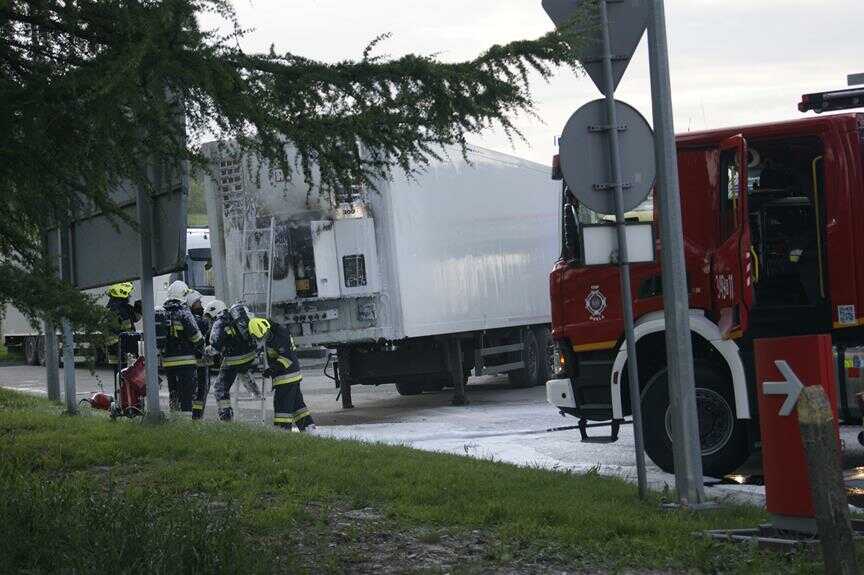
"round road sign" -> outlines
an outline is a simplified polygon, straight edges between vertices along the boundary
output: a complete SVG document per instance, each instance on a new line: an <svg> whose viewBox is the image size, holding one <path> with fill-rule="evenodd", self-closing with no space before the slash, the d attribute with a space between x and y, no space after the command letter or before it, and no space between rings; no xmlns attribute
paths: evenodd
<svg viewBox="0 0 864 575"><path fill-rule="evenodd" d="M569 188L577 199L588 208L601 214L615 214L614 189L606 105L606 101L601 99L590 102L575 112L568 121L560 139L560 163L564 178ZM616 101L624 206L624 212L631 210L644 201L650 192L655 180L655 154L653 133L646 119L633 107L620 101Z"/></svg>

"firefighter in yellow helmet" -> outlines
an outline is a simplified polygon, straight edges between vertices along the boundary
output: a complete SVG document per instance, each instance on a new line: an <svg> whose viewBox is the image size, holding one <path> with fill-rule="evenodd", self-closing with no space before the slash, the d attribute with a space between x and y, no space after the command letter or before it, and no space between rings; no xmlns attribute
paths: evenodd
<svg viewBox="0 0 864 575"><path fill-rule="evenodd" d="M299 431L314 431L316 428L310 412L304 401L300 385L302 377L293 339L287 328L264 318L254 318L249 321L249 334L263 345L268 366L263 375L271 378L274 392L274 425L288 429L295 425Z"/></svg>
<svg viewBox="0 0 864 575"><path fill-rule="evenodd" d="M129 303L130 298L134 291L134 285L130 282L122 282L110 286L106 292L109 298L106 308L113 313L117 320L107 342L107 362L116 368L123 362L124 354L136 351L131 349L121 349L121 339L120 334L135 331L135 324L141 319L141 305L139 300L134 305ZM131 346L131 339L127 343Z"/></svg>

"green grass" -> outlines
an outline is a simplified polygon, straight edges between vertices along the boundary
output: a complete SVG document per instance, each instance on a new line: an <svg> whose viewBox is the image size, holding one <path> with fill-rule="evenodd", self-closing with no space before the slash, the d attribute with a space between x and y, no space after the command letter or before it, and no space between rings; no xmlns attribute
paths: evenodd
<svg viewBox="0 0 864 575"><path fill-rule="evenodd" d="M209 221L206 213L187 213L187 226L195 228L205 228L209 226Z"/></svg>
<svg viewBox="0 0 864 575"><path fill-rule="evenodd" d="M102 417L67 417L46 401L0 390L0 551L0 563L11 572L115 572L120 564L129 572L292 572L342 569L324 546L318 567L296 564L296 532L304 526L327 532L328 522L310 510L310 503L321 509L373 507L398 530L422 530L419 540L437 540L440 533L489 532L498 543L488 551L489 560L507 564L516 555L555 557L574 569L668 569L713 572L810 572L818 566L802 558L781 556L738 545L709 542L692 534L710 528L753 527L767 518L756 508L730 506L703 515L659 510L660 495L641 503L632 484L591 474L574 475L387 446L377 446L261 430L237 425L173 423L153 427L130 421L111 422ZM153 558L146 551L159 549Z"/></svg>
<svg viewBox="0 0 864 575"><path fill-rule="evenodd" d="M23 360L23 352L20 347L11 350L2 344L0 344L0 361L18 361Z"/></svg>

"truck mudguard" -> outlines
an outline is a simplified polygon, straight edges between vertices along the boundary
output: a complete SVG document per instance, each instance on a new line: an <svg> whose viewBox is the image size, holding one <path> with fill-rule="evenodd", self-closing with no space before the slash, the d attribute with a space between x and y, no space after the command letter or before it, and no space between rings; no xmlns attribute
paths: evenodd
<svg viewBox="0 0 864 575"><path fill-rule="evenodd" d="M731 373L735 400L736 414L739 419L750 419L751 415L747 392L746 376L737 345L733 340L723 339L719 327L707 318L701 310L690 310L690 330L706 340L723 356ZM611 380L613 413L614 419L624 419L621 392L627 385L616 385L615 382L627 381L622 373L627 357L626 345L622 343L613 365ZM665 318L663 312L658 311L646 314L639 319L635 327L635 334L637 342L647 335L665 331Z"/></svg>

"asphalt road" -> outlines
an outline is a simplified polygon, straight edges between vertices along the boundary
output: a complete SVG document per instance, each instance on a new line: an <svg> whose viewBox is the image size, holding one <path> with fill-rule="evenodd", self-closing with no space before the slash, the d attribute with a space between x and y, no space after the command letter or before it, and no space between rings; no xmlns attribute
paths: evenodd
<svg viewBox="0 0 864 575"><path fill-rule="evenodd" d="M303 393L319 427L319 434L337 438L405 445L421 449L573 472L595 471L633 481L636 475L632 427L623 426L618 443L605 445L582 443L577 429L559 429L577 424L575 418L563 418L545 402L545 388L509 389L506 377L471 378L468 388L469 406L457 407L451 405L452 390L409 397L401 397L392 385L376 387L360 386L353 389L354 410L343 410L332 381L322 375L322 365L304 368ZM707 481L709 496L760 504L764 502L764 488L760 485L739 484L735 481L759 480L759 461L754 457L734 480ZM852 493L864 496L864 448L857 443L858 426L844 426L840 430L844 445L844 464ZM45 395L45 370L41 368L19 365L0 366L0 386ZM78 369L76 375L79 398L84 398L103 387L110 393L113 385L111 371ZM252 400L246 390L240 390L238 420L252 424L261 424L261 402ZM649 482L654 488L674 487L674 477L661 471L649 461ZM206 413L208 419L216 418L215 400L210 396ZM264 423L269 423L272 413L271 399L266 398ZM167 408L167 390L162 390L163 407Z"/></svg>

